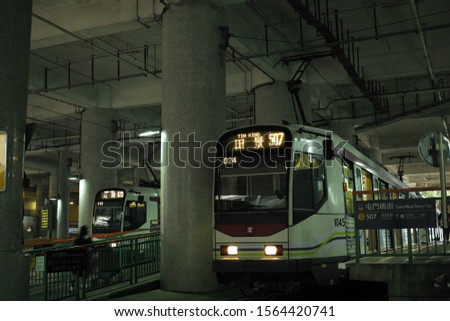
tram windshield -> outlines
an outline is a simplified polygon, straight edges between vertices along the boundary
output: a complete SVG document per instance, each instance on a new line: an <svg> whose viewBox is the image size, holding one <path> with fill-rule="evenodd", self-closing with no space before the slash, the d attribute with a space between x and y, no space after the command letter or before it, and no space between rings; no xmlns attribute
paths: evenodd
<svg viewBox="0 0 450 321"><path fill-rule="evenodd" d="M215 206L217 211L223 212L250 211L283 210L287 208L286 185L287 187L286 172L258 173L247 174L234 172L228 174L226 170L222 170L216 184Z"/></svg>
<svg viewBox="0 0 450 321"><path fill-rule="evenodd" d="M94 230L98 229L98 231L120 231L122 222L123 214L123 200L107 200L103 201L97 201L95 204L93 222L93 226Z"/></svg>

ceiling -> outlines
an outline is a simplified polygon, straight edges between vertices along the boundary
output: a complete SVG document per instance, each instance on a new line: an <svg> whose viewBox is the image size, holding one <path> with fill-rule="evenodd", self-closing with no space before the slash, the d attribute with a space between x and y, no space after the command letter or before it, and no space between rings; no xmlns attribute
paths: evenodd
<svg viewBox="0 0 450 321"><path fill-rule="evenodd" d="M403 159L404 180L411 186L439 186L439 170L421 161L417 151L417 145L422 135L429 131L439 131L447 134L447 117L450 112L450 2L446 0L241 0L214 0L216 4L225 8L229 35L229 45L226 51L228 127L249 124L254 114L254 89L257 85L274 81L288 82L301 69L301 81L312 89L313 102L310 123L316 126L329 126L337 122L345 122L354 127L360 144L367 148L379 148L383 164L395 173ZM119 131L137 133L146 128L159 126L161 109L161 52L164 3L177 1L139 0L33 0L33 6L27 122L38 124L26 154L26 170L32 171L31 162L56 163L58 149L68 148L72 151L75 171L79 153L80 119L84 109L94 107L117 108L119 112Z"/></svg>

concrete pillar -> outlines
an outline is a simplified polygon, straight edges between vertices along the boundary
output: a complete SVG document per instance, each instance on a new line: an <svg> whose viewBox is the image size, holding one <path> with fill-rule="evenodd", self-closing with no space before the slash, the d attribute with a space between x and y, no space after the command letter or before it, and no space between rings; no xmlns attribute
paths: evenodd
<svg viewBox="0 0 450 321"><path fill-rule="evenodd" d="M0 131L7 132L6 179L5 190L0 193L0 264L1 268L0 279L0 300L29 300L29 268L28 259L21 253L22 223L23 208L22 203L22 187L27 100L28 73L30 44L32 0L27 0L21 1L0 1L0 108L1 112L0 123Z"/></svg>
<svg viewBox="0 0 450 321"><path fill-rule="evenodd" d="M94 108L89 108L82 114L81 137L81 142L80 171L82 178L80 181L79 196L79 227L86 225L91 228L95 193L101 188L115 187L117 183L117 163L113 166L109 163L104 163L110 161L109 157L104 155L105 143L110 142L115 140L112 123L116 114L114 109ZM121 162L121 159L116 160Z"/></svg>
<svg viewBox="0 0 450 321"><path fill-rule="evenodd" d="M297 119L301 123L301 116L297 107L293 103L292 97L288 90L287 84L283 82L276 82L276 83L260 87L255 90L255 118L256 124L277 124L281 125L283 120L287 121L291 124L297 124ZM295 117L297 112L297 118Z"/></svg>
<svg viewBox="0 0 450 321"><path fill-rule="evenodd" d="M57 239L68 238L69 218L69 202L70 200L69 179L71 163L70 154L68 151L63 150L59 152L59 164L58 187L58 197L59 195L57 206Z"/></svg>
<svg viewBox="0 0 450 321"><path fill-rule="evenodd" d="M379 136L369 136L369 145L370 143L369 153L370 157L375 161L381 164L382 162L382 157L381 153L380 148Z"/></svg>
<svg viewBox="0 0 450 321"><path fill-rule="evenodd" d="M48 201L49 197L48 193L49 179L49 174L38 175L35 180L36 182L36 208L39 218L39 236L48 236L48 221L48 216L43 218L42 211L42 207L48 208ZM42 224L42 219L46 220L46 223ZM46 224L47 224L47 228L45 228ZM43 230L43 224L44 228Z"/></svg>
<svg viewBox="0 0 450 321"><path fill-rule="evenodd" d="M317 92L317 88L314 87L306 83L302 83L299 95L303 108L305 115L307 123L311 123L312 121L312 109L317 107L319 104L320 99L317 97L321 94ZM299 112L297 109L297 113L299 114Z"/></svg>
<svg viewBox="0 0 450 321"><path fill-rule="evenodd" d="M207 165L202 162L209 155L199 147L209 141L209 146L215 146L214 142L225 128L225 105L226 97L224 52L221 48L221 33L219 28L225 25L225 13L210 1L202 0L186 1L172 2L164 17L162 37L162 68L163 72L162 95L162 142L163 146L161 175L162 227L161 260L161 288L166 291L189 292L209 292L217 289L216 279L211 271L212 253L212 164ZM183 162L189 158L189 163Z"/></svg>
<svg viewBox="0 0 450 321"><path fill-rule="evenodd" d="M140 166L136 166L132 168L133 172L133 186L139 186L140 179L141 180L148 180L148 179L145 175L145 168L141 168ZM149 173L150 177L152 176Z"/></svg>
<svg viewBox="0 0 450 321"><path fill-rule="evenodd" d="M48 219L49 221L47 237L52 239L57 237L57 208L58 188L59 174L57 169L55 169L50 171L49 182L49 204L48 215L49 215Z"/></svg>
<svg viewBox="0 0 450 321"><path fill-rule="evenodd" d="M48 193L49 187L49 176L46 172L45 174L40 174L31 176L31 185L36 185L36 214L38 217L38 233L40 237L47 236L47 229L43 230L42 227L42 214L41 210L43 206L46 206L46 202L48 202L49 197Z"/></svg>
<svg viewBox="0 0 450 321"><path fill-rule="evenodd" d="M350 143L354 143L354 134L355 136L354 122L351 116L352 116L350 107L334 107L332 110L332 119L336 119L331 122L330 128L334 133L338 135L343 139L349 141Z"/></svg>

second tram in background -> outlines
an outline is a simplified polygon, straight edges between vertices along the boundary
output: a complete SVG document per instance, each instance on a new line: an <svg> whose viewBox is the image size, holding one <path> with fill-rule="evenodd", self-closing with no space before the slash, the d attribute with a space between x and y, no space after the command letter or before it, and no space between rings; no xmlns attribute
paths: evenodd
<svg viewBox="0 0 450 321"><path fill-rule="evenodd" d="M97 192L95 198L93 217L92 230L93 234L107 234L117 232L129 232L139 230L147 232L151 230L159 231L160 221L159 198L159 189L155 188L137 187L130 188L132 189L114 188L104 189Z"/></svg>
<svg viewBox="0 0 450 321"><path fill-rule="evenodd" d="M363 246L362 251L379 251L396 246L395 234L386 235L381 231L361 231L355 237L353 199L353 191L403 188L407 186L356 148L327 131L311 127L298 125L275 126L249 126L227 131L219 138L214 179L214 253L213 270L221 282L243 282L252 287L259 284L265 287L280 288L288 290L298 289L305 285L334 285L348 273L343 263L355 256L355 238L359 238ZM367 200L372 196L363 196Z"/></svg>

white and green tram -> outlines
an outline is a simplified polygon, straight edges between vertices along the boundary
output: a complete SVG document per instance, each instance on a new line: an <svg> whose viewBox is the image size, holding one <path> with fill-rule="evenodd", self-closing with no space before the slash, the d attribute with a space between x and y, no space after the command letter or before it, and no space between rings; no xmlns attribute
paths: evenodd
<svg viewBox="0 0 450 321"><path fill-rule="evenodd" d="M269 283L278 287L280 282L290 287L307 284L322 285L333 285L348 273L343 263L355 256L355 237L353 205L353 190L371 190L407 187L399 179L362 152L330 131L301 125L254 125L226 131L218 140L216 163L214 174L214 242L212 267L220 282L243 281L252 286L256 283ZM380 235L380 231L365 231L358 234L364 251L377 251L381 247L392 246L393 236Z"/></svg>

